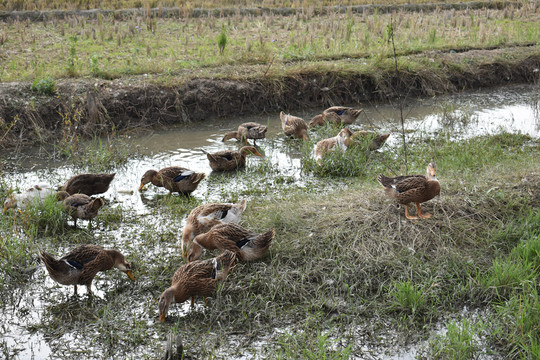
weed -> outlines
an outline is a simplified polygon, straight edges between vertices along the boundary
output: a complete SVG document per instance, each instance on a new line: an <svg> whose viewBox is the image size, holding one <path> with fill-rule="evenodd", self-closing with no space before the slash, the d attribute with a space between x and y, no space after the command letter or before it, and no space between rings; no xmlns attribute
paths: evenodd
<svg viewBox="0 0 540 360"><path fill-rule="evenodd" d="M222 28L220 35L218 37L217 41L219 49L221 55L223 55L223 53L227 43L227 36L225 30L225 28Z"/></svg>
<svg viewBox="0 0 540 360"><path fill-rule="evenodd" d="M77 49L77 45L78 37L76 36L71 36L69 39L69 55L67 59L66 68L67 75L71 77L76 77L77 75L77 67L76 69L78 62Z"/></svg>
<svg viewBox="0 0 540 360"><path fill-rule="evenodd" d="M418 311L422 311L425 305L426 301L425 290L422 289L415 285L409 280L403 281L394 282L393 286L389 293L393 300L394 306L401 310L413 315L414 316Z"/></svg>
<svg viewBox="0 0 540 360"><path fill-rule="evenodd" d="M56 85L53 79L49 76L48 77L36 79L32 84L31 86L31 90L39 93L40 94L48 95L52 95L56 93Z"/></svg>
<svg viewBox="0 0 540 360"><path fill-rule="evenodd" d="M482 330L484 326L480 323L475 323L465 318L460 321L452 321L446 325L447 331L445 335L439 335L434 339L430 341L430 358L435 359L456 359L465 360L477 357L481 349L479 342L479 334Z"/></svg>

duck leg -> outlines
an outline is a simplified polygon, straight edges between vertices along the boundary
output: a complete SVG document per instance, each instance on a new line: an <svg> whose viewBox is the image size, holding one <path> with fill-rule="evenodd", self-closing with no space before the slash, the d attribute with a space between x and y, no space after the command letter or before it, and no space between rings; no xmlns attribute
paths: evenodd
<svg viewBox="0 0 540 360"><path fill-rule="evenodd" d="M411 216L409 213L409 206L407 203L405 206L405 215L407 219L418 219L418 217L416 216Z"/></svg>
<svg viewBox="0 0 540 360"><path fill-rule="evenodd" d="M192 296L191 299L191 306L193 309L194 305L194 296Z"/></svg>
<svg viewBox="0 0 540 360"><path fill-rule="evenodd" d="M74 295L77 295L77 285L74 285Z"/></svg>
<svg viewBox="0 0 540 360"><path fill-rule="evenodd" d="M428 213L422 214L421 212L420 203L416 203L417 211L417 215L421 218L425 219L429 219L432 215Z"/></svg>

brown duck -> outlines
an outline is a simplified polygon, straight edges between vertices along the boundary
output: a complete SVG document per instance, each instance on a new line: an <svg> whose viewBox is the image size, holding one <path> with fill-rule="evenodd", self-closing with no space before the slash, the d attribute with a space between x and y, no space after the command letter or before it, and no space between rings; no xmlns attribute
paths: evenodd
<svg viewBox="0 0 540 360"><path fill-rule="evenodd" d="M96 245L85 244L78 247L72 250L60 259L56 259L44 251L40 255L41 260L43 261L49 274L53 280L63 285L74 285L74 294L77 294L77 285L87 285L88 293L91 294L91 285L92 281L98 272L109 270L115 267L124 272L131 280L135 280L131 271L131 267L122 254L118 250L110 249L104 249Z"/></svg>
<svg viewBox="0 0 540 360"><path fill-rule="evenodd" d="M428 201L432 199L440 193L440 184L436 177L436 165L430 162L427 168L427 175L416 175L400 176L392 178L379 174L378 181L385 187L385 191L388 196L397 200L401 204L405 205L405 216L409 219L414 219L423 218L427 219L431 217L431 214L421 214L420 203ZM416 203L417 212L417 216L413 216L409 215L408 205L413 202Z"/></svg>
<svg viewBox="0 0 540 360"><path fill-rule="evenodd" d="M90 220L96 217L100 208L104 205L104 198L92 198L87 195L83 194L78 194L70 195L64 191L59 191L57 194L57 199L62 202L63 206L67 213L71 216L74 221L74 227L76 227L77 219L83 219Z"/></svg>
<svg viewBox="0 0 540 360"><path fill-rule="evenodd" d="M302 118L294 116L280 112L280 116L282 128L285 134L286 135L305 140L308 140L308 135L307 133L308 127L306 123Z"/></svg>
<svg viewBox="0 0 540 360"><path fill-rule="evenodd" d="M347 128L343 128L339 134L331 138L323 139L317 143L314 149L314 156L318 164L322 166L322 160L324 155L329 152L335 149L340 149L343 153L348 147L349 143L349 139L353 133Z"/></svg>
<svg viewBox="0 0 540 360"><path fill-rule="evenodd" d="M240 223L241 216L246 207L246 201L245 199L236 204L230 203L212 203L200 205L191 211L187 219L187 222L183 232L181 244L182 248L182 255L185 259L188 255L188 251L194 238L199 234L208 232L214 226L225 223Z"/></svg>
<svg viewBox="0 0 540 360"><path fill-rule="evenodd" d="M187 195L194 191L197 188L200 181L204 179L206 175L203 173L197 173L191 170L181 167L174 166L164 168L158 171L154 170L149 170L145 172L141 179L141 183L139 189L140 192L148 182L158 187L164 187L171 193L176 192Z"/></svg>
<svg viewBox="0 0 540 360"><path fill-rule="evenodd" d="M194 296L203 296L206 304L206 297L212 295L216 289L219 281L225 280L230 270L234 267L236 255L231 251L226 251L218 257L202 261L195 261L184 265L177 270L172 279L171 287L167 288L160 296L158 300L159 318L159 322L164 322L166 318L170 304L173 303L182 303L191 297L191 305L194 306Z"/></svg>
<svg viewBox="0 0 540 360"><path fill-rule="evenodd" d="M373 132L361 130L353 133L349 140L349 146L355 146L362 145L366 144L369 150L372 151L376 150L383 146L390 135L390 133L384 134L377 134Z"/></svg>
<svg viewBox="0 0 540 360"><path fill-rule="evenodd" d="M213 226L207 233L197 235L194 239L188 257L188 263L198 259L202 252L202 247L209 250L218 249L222 251L229 250L234 252L240 261L253 261L262 257L266 251L270 246L275 234L275 230L270 230L262 234L252 233L238 224L230 223Z"/></svg>
<svg viewBox="0 0 540 360"><path fill-rule="evenodd" d="M84 194L89 196L97 194L105 193L109 188L110 184L115 177L115 173L111 174L103 173L92 174L91 172L87 174L82 174L76 175L71 178L62 186L57 189L60 191L65 191L71 195L79 193Z"/></svg>
<svg viewBox="0 0 540 360"><path fill-rule="evenodd" d="M315 116L311 120L308 127L319 126L326 124L324 123L329 123L335 126L349 125L353 123L358 117L363 110L364 109L356 109L348 107L340 106L333 106L323 111L323 113Z"/></svg>
<svg viewBox="0 0 540 360"><path fill-rule="evenodd" d="M201 150L206 154L209 161L210 166L213 171L229 171L234 170L245 167L247 155L254 155L262 157L263 155L253 146L243 146L239 151L231 150L226 150L220 151L213 153L209 153L204 150Z"/></svg>
<svg viewBox="0 0 540 360"><path fill-rule="evenodd" d="M247 139L253 139L253 143L256 147L256 139L264 139L267 131L267 126L265 126L255 122L248 122L240 125L236 131L229 132L223 137L222 141L224 142L227 140L234 138L242 142L247 144Z"/></svg>

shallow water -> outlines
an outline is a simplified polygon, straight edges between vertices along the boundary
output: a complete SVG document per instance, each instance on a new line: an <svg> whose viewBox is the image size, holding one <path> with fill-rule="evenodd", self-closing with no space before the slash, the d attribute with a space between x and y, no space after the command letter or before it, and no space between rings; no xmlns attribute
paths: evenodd
<svg viewBox="0 0 540 360"><path fill-rule="evenodd" d="M282 137L278 112L259 116L211 120L189 126L169 129L127 139L130 148L137 149L139 155L128 160L127 164L115 170L116 176L110 189L104 196L111 208L120 207L131 216L141 218L140 229L124 227L104 230L99 228L92 230L102 245L122 248L128 253L136 253L141 245L134 240L146 225L170 238L180 238L184 222L183 218L172 230L161 219L146 215L153 214L155 201L160 201L168 191L148 184L142 194L137 191L142 174L148 169L179 165L208 175L192 195L201 202L218 201L232 201L245 197L253 201L261 197L279 197L284 188L301 188L307 191L326 191L336 186L346 185L346 180L319 179L302 171L299 142ZM444 132L455 139L504 131L525 133L536 138L540 136L540 93L537 86L513 86L503 88L406 102L404 110L407 137ZM73 291L71 287L59 286L50 279L43 268L39 266L28 282L4 298L4 303L0 308L0 328L4 336L0 346L0 352L22 359L42 359L72 356L96 358L107 357L100 349L96 354L87 354L89 343L75 328L72 334L63 334L56 339L52 330L45 331L37 325L49 319L55 319L62 310L56 306L64 304ZM42 148L0 153L4 167L4 181L12 188L23 189L45 181L57 186L74 174L85 170L50 158L48 150ZM220 141L224 133L247 121L254 121L268 125L267 139L258 142L266 154L266 158L248 157L247 169L236 174L213 174L201 149L210 152L237 147L234 140L224 143ZM389 151L400 144L399 123L400 113L396 106L385 104L363 104L364 111L351 129L369 129L393 133L387 144L379 151ZM390 340L388 347L378 344L374 347L366 346L366 353L374 354L366 358L388 358L388 351L397 355L392 358L413 358L416 352L415 348L396 349ZM122 275L112 271L99 278L100 287L94 290L97 298L103 299L116 283L132 287ZM135 305L135 315L153 326L156 305L150 299L147 304ZM164 242L144 250L149 254L153 252L178 252L177 244ZM182 316L191 311L205 311L200 305L194 310L186 303L181 306L176 305L172 316ZM294 113L308 120L323 109ZM143 348L134 348L128 356L137 358L148 351ZM80 286L79 293L85 295L86 289ZM58 250L59 254L68 249L61 246ZM249 357L245 352L237 358ZM87 222L80 222L80 226L84 228ZM151 337L159 338L158 332Z"/></svg>

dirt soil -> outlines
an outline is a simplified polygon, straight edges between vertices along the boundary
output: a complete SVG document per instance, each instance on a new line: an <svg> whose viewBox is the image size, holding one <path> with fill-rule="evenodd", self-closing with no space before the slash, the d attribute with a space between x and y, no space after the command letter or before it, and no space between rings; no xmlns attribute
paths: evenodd
<svg viewBox="0 0 540 360"><path fill-rule="evenodd" d="M529 46L488 50L432 52L413 55L406 57L439 64L438 70L420 68L395 71L381 69L378 73L342 72L332 70L332 62L321 70L299 70L282 75L275 73L266 75L259 70L242 69L246 75L241 78L201 78L194 75L184 75L161 82L147 76L139 76L112 80L94 79L67 79L57 82L57 93L53 95L40 95L30 90L30 83L0 83L0 148L58 140L68 126L82 135L104 134L113 129L122 132L196 122L209 118L283 111L292 112L313 107L322 107L340 104L357 104L366 101L386 101L392 98L431 96L464 90L520 83L540 83L540 46ZM338 60L339 61L363 61L360 59Z"/></svg>

